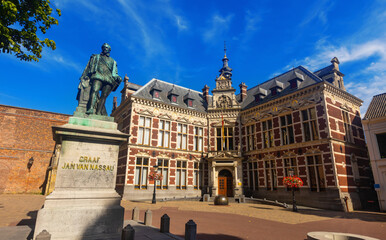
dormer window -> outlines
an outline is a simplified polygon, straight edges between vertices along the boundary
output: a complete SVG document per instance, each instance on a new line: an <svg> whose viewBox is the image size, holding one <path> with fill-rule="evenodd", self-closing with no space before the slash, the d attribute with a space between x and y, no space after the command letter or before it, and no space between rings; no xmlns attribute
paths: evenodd
<svg viewBox="0 0 386 240"><path fill-rule="evenodd" d="M153 98L159 99L160 97L160 91L156 90L153 90Z"/></svg>
<svg viewBox="0 0 386 240"><path fill-rule="evenodd" d="M296 79L294 79L290 81L290 88L293 89L298 87Z"/></svg>
<svg viewBox="0 0 386 240"><path fill-rule="evenodd" d="M152 87L151 92L150 92L154 100L155 99L160 99L160 95L162 88L158 82L157 79L154 83L154 85Z"/></svg>
<svg viewBox="0 0 386 240"><path fill-rule="evenodd" d="M175 95L171 95L171 102L173 103L177 103L177 96Z"/></svg>
<svg viewBox="0 0 386 240"><path fill-rule="evenodd" d="M264 89L260 87L257 88L257 92L254 96L255 98L255 102L260 102L267 94L267 90Z"/></svg>
<svg viewBox="0 0 386 240"><path fill-rule="evenodd" d="M190 90L189 90L187 94L185 95L183 99L184 99L184 101L187 106L188 107L193 108L193 104L194 96Z"/></svg>
<svg viewBox="0 0 386 240"><path fill-rule="evenodd" d="M304 76L300 73L295 70L294 70L289 74L292 74L288 77L290 77L290 80L288 81L290 84L290 89L294 89L298 88L302 81L304 81Z"/></svg>
<svg viewBox="0 0 386 240"><path fill-rule="evenodd" d="M275 78L272 82L270 89L271 93L271 96L275 96L277 95L283 90L284 84L276 79Z"/></svg>

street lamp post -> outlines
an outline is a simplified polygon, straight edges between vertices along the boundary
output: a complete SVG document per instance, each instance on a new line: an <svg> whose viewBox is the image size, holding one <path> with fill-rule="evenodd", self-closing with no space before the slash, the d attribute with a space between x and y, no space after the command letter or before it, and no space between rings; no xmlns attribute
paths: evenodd
<svg viewBox="0 0 386 240"><path fill-rule="evenodd" d="M296 187L292 186L291 189L292 187L292 194L293 208L293 212L297 212L298 210L296 205L295 196L295 190L294 188ZM293 177L294 175L294 169L290 168L292 169L289 169L289 173L290 177Z"/></svg>
<svg viewBox="0 0 386 240"><path fill-rule="evenodd" d="M154 189L153 193L152 204L156 204L156 187L157 179L155 176L154 181ZM155 172L157 172L159 166L158 165L154 165L156 166L153 166Z"/></svg>

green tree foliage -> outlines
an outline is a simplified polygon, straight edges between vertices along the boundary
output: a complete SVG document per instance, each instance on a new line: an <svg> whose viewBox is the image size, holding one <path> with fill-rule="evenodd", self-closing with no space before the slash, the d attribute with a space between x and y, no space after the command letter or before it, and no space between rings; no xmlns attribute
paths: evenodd
<svg viewBox="0 0 386 240"><path fill-rule="evenodd" d="M53 10L50 6L49 0L0 0L0 50L4 53L16 54L14 55L21 60L28 61L39 61L43 47L46 46L54 50L56 49L56 45L54 41L46 38L41 41L37 35L38 28L43 35L53 25L58 25L58 20L51 16ZM60 9L55 9L59 16L61 15Z"/></svg>

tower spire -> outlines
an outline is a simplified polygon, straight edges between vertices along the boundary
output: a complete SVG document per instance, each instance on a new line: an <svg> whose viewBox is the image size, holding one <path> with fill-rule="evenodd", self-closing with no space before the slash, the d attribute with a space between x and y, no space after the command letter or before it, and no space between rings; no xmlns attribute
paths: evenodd
<svg viewBox="0 0 386 240"><path fill-rule="evenodd" d="M226 55L227 48L226 47L226 41L224 41L224 56L222 60L223 62L223 67L219 70L220 74L221 75L225 76L225 77L230 79L232 75L232 69L228 66L228 62L229 60Z"/></svg>
<svg viewBox="0 0 386 240"><path fill-rule="evenodd" d="M226 41L224 41L224 58L226 58L226 49L227 51L226 46Z"/></svg>

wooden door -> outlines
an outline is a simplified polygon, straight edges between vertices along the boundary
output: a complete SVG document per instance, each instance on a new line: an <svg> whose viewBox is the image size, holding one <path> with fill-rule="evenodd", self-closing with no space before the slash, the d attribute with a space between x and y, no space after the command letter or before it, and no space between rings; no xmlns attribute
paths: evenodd
<svg viewBox="0 0 386 240"><path fill-rule="evenodd" d="M219 177L218 180L218 188L219 186L218 194L221 195L227 196L227 177Z"/></svg>

